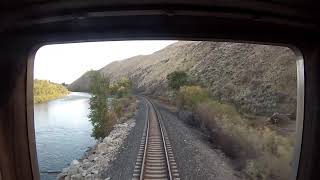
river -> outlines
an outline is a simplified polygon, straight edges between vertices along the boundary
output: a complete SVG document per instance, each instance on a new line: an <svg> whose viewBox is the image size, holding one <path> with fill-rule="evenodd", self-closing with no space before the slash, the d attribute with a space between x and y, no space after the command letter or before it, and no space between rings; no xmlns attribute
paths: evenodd
<svg viewBox="0 0 320 180"><path fill-rule="evenodd" d="M40 172L41 180L51 180L56 178L57 173L47 173L50 172L61 171L63 168L68 166L72 160L81 158L87 149L95 144L96 141L90 135L92 131L92 126L88 119L90 94L77 92L72 92L66 97L44 103L34 105L34 113L36 137L37 153Z"/></svg>

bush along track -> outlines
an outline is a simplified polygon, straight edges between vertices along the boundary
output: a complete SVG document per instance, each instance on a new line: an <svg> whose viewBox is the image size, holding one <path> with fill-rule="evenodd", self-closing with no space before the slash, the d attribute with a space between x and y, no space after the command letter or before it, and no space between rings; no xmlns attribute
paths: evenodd
<svg viewBox="0 0 320 180"><path fill-rule="evenodd" d="M179 117L183 119L190 125L199 127L211 137L211 140L216 147L220 149L229 157L234 160L235 168L241 170L246 178L254 180L261 179L271 179L284 180L290 177L292 167L291 162L293 158L294 142L294 133L280 133L279 128L273 121L274 117L271 118L251 116L239 112L233 105L221 103L213 98L208 90L198 85L193 85L190 83L186 86L184 82L179 88L175 88L174 98L171 98L171 102L177 105L178 112ZM281 121L285 121L283 117Z"/></svg>

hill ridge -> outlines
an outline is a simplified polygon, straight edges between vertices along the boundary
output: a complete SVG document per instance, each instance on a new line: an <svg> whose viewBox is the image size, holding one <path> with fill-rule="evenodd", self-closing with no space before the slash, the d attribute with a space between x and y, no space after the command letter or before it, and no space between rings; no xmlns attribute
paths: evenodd
<svg viewBox="0 0 320 180"><path fill-rule="evenodd" d="M191 76L194 81L207 87L215 98L221 101L234 104L241 110L245 112L253 112L260 115L270 115L276 112L290 114L295 114L296 100L296 72L295 55L289 48L277 46L223 42L191 41L179 41L168 46L150 55L140 55L111 63L101 68L99 72L113 81L123 76L127 76L131 79L136 90L151 94L162 95L167 95L168 91L166 79L166 75L176 70L186 71ZM75 81L70 86L71 90L78 89L76 90L87 91L89 86L88 72Z"/></svg>

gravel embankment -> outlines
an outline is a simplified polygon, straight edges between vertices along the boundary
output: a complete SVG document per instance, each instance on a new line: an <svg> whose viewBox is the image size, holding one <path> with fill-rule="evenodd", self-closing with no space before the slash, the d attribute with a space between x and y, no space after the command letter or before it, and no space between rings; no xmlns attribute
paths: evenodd
<svg viewBox="0 0 320 180"><path fill-rule="evenodd" d="M146 118L146 105L144 100L140 97L139 98L138 111L135 118L136 120L136 125L135 127L131 129L130 133L127 138L123 143L116 157L117 160L112 162L109 167L106 171L102 173L102 177L106 178L110 177L110 179L115 180L122 180L131 179L132 177L135 164L143 132L145 124Z"/></svg>
<svg viewBox="0 0 320 180"><path fill-rule="evenodd" d="M187 180L190 179L199 179L203 180L207 179L222 180L237 180L242 179L236 175L238 172L234 170L229 159L222 153L218 150L213 148L209 141L207 136L199 130L188 126L182 121L177 118L177 116L172 113L163 106L156 103L156 105L159 109L162 115L165 126L171 143L181 179Z"/></svg>

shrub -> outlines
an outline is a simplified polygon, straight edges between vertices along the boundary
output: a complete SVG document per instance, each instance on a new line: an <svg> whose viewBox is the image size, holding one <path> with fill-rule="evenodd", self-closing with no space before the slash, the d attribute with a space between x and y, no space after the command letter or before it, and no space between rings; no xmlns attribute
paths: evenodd
<svg viewBox="0 0 320 180"><path fill-rule="evenodd" d="M116 113L112 111L108 111L106 114L105 119L106 119L105 123L106 121L105 132L105 136L109 134L113 128L114 126L117 122L118 117Z"/></svg>
<svg viewBox="0 0 320 180"><path fill-rule="evenodd" d="M110 91L113 96L114 94L117 98L121 98L129 95L131 90L131 81L126 77L121 77L121 78L109 86Z"/></svg>
<svg viewBox="0 0 320 180"><path fill-rule="evenodd" d="M116 115L120 123L133 117L134 116L137 109L137 107L136 98L132 96L127 96L129 97L126 97L118 99L114 99L112 102L112 106L111 111L113 111Z"/></svg>
<svg viewBox="0 0 320 180"><path fill-rule="evenodd" d="M106 136L110 133L113 128L113 127L117 122L117 118L118 120L116 113L112 111L105 111L105 113L102 119L104 120L99 123L95 123L93 126L93 129L92 136L96 138L97 139L102 138Z"/></svg>
<svg viewBox="0 0 320 180"><path fill-rule="evenodd" d="M259 148L256 149L260 152L257 158L249 160L248 161L245 171L249 174L251 179L288 179L292 171L291 163L293 156L294 142L293 138L281 136L277 134L273 131L268 128L263 128L265 129L259 131Z"/></svg>
<svg viewBox="0 0 320 180"><path fill-rule="evenodd" d="M134 116L137 109L137 104L135 100L136 99L132 99L135 101L131 101L130 105L128 106L126 116L128 119L133 117Z"/></svg>
<svg viewBox="0 0 320 180"><path fill-rule="evenodd" d="M129 109L128 106L131 106L132 102L136 99L129 96L131 84L128 78L121 78L116 82L110 86L108 79L104 77L97 71L92 71L91 75L90 84L90 90L92 94L90 101L90 111L89 118L93 127L92 136L97 139L104 138L111 131L113 127L118 121L121 117L128 116L132 117L134 108ZM116 95L116 98L110 98L110 94Z"/></svg>
<svg viewBox="0 0 320 180"><path fill-rule="evenodd" d="M124 107L122 108L127 108L130 104L131 102L132 104L132 99L129 98L129 97L126 97L118 99L118 103L119 103Z"/></svg>
<svg viewBox="0 0 320 180"><path fill-rule="evenodd" d="M250 146L243 145L242 147L240 144L245 142L235 138L239 132L240 135L239 130L242 130L242 122L240 116L236 112L234 108L225 104L221 104L218 102L207 100L209 101L203 102L198 104L194 110L194 112L198 118L197 119L199 122L201 128L209 130L213 134L211 134L216 144L219 144L220 148L231 158L238 158L244 156L243 152L245 152L240 148L245 147L250 149Z"/></svg>
<svg viewBox="0 0 320 180"><path fill-rule="evenodd" d="M96 138L97 139L105 137L107 133L106 129L108 128L108 118L106 118L106 114L108 111L108 103L107 105L108 92L109 82L98 72L93 72L91 77L90 86L90 90L92 94L89 104L90 104L89 110L90 108L89 119L90 121L93 126L93 129L92 136Z"/></svg>
<svg viewBox="0 0 320 180"><path fill-rule="evenodd" d="M123 113L124 108L123 105L123 104L118 101L114 101L113 105L113 109L119 119L122 115Z"/></svg>
<svg viewBox="0 0 320 180"><path fill-rule="evenodd" d="M198 86L185 86L181 87L178 93L177 98L178 107L180 108L184 108L184 107L193 109L196 105L209 99L209 95L207 90Z"/></svg>
<svg viewBox="0 0 320 180"><path fill-rule="evenodd" d="M250 179L286 179L290 176L291 170L291 162L293 154L294 141L292 137L286 137L278 134L274 131L267 127L257 128L251 126L249 121L241 117L234 107L226 104L222 104L213 100L199 103L194 109L194 112L198 118L197 119L203 128L210 130L213 134L215 142L219 144L224 152L231 157L244 161L244 170Z"/></svg>
<svg viewBox="0 0 320 180"><path fill-rule="evenodd" d="M182 71L175 71L167 75L168 86L173 89L176 90L177 90L182 86L187 85L188 81L188 76L186 72Z"/></svg>

